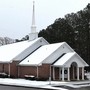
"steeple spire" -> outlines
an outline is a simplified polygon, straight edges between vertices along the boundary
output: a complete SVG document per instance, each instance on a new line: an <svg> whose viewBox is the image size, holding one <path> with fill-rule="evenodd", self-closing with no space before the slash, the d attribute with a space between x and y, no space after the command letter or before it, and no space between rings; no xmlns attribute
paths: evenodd
<svg viewBox="0 0 90 90"><path fill-rule="evenodd" d="M33 1L33 8L32 19L31 32L29 35L29 41L33 40L37 38L38 38L38 32L36 32L36 31L35 18L35 1Z"/></svg>
<svg viewBox="0 0 90 90"><path fill-rule="evenodd" d="M35 18L35 1L33 1L33 8L32 19L31 32L31 33L35 33L36 31Z"/></svg>

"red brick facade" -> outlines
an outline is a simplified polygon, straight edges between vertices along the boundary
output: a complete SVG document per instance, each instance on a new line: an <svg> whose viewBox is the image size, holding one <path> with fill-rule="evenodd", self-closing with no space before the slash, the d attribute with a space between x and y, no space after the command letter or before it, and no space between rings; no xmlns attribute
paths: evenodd
<svg viewBox="0 0 90 90"><path fill-rule="evenodd" d="M7 63L2 63L4 64L0 63L0 71L1 73L5 72L5 73L9 74L9 66L8 68L9 64Z"/></svg>
<svg viewBox="0 0 90 90"><path fill-rule="evenodd" d="M37 76L37 67L31 66L19 66L18 68L19 72L18 73L19 77L23 78L25 75L32 75Z"/></svg>
<svg viewBox="0 0 90 90"><path fill-rule="evenodd" d="M17 61L13 61L10 65L10 73L11 77L16 77L14 78L18 77L18 62Z"/></svg>
<svg viewBox="0 0 90 90"><path fill-rule="evenodd" d="M39 66L38 72L39 71L38 77L49 79L50 75L50 65L48 64L42 64L42 66Z"/></svg>
<svg viewBox="0 0 90 90"><path fill-rule="evenodd" d="M1 73L4 72L8 74L9 75L10 73L11 76L16 78L17 77L24 78L26 74L27 75L32 75L36 77L37 77L37 73L38 74L38 78L49 79L50 75L51 75L52 80L53 78L53 67L54 66L50 67L52 65L48 64L43 64L40 66L38 66L38 72L37 70L37 66L18 66L18 64L19 62L14 61L10 64L6 63L2 64L0 64L0 71ZM74 71L73 73L73 68L71 65L70 70L70 80L75 79L77 79L77 71L76 67L74 67ZM58 70L61 68L58 67L54 67L55 80L60 80L60 79L59 76L60 78L60 73L62 73ZM79 68L79 76L81 79L82 73L82 68ZM51 69L51 73L50 71ZM73 74L74 72L74 76Z"/></svg>
<svg viewBox="0 0 90 90"><path fill-rule="evenodd" d="M9 73L11 77L15 77L15 79L18 75L18 70L17 63L19 63L14 61L11 63L2 63L4 64L0 63L0 72L3 73L3 72L9 75Z"/></svg>
<svg viewBox="0 0 90 90"><path fill-rule="evenodd" d="M22 78L26 75L35 75L33 76L37 77L37 67L35 66L19 66L19 77L23 77ZM44 65L38 66L38 77L43 78L44 78L48 79L50 75L50 65L46 64L42 64Z"/></svg>

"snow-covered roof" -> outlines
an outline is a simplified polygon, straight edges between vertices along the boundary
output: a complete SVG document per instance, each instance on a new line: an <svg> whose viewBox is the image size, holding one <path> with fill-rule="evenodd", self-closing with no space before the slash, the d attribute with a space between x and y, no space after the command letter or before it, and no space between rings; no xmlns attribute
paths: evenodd
<svg viewBox="0 0 90 90"><path fill-rule="evenodd" d="M29 66L32 65L30 66L34 65L38 65L42 64L42 62L54 52L61 46L64 42L60 43L52 44L44 45L34 52L20 63L18 64L20 65L24 65L27 66L25 65Z"/></svg>
<svg viewBox="0 0 90 90"><path fill-rule="evenodd" d="M6 45L0 46L0 63L7 63L12 61L13 59L14 58L19 54L25 50L27 48L33 44L41 38L38 38L32 41L24 41L16 43Z"/></svg>
<svg viewBox="0 0 90 90"><path fill-rule="evenodd" d="M55 66L63 66L71 57L75 55L75 52L72 52L68 53L61 57L58 61L53 64Z"/></svg>
<svg viewBox="0 0 90 90"><path fill-rule="evenodd" d="M62 67L63 66L70 67L70 65L74 62L76 62L78 66L78 67L87 66L89 65L75 52L69 52L71 53L67 53L64 55L52 65L55 66L61 66Z"/></svg>

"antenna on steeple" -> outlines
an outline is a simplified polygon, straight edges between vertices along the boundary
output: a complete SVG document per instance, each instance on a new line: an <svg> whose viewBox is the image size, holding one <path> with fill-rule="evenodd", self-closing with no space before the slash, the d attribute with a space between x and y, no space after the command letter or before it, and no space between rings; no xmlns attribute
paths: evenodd
<svg viewBox="0 0 90 90"><path fill-rule="evenodd" d="M35 1L33 1L33 8L32 19L31 32L29 35L29 41L32 40L36 39L37 37L38 39L38 32L36 32L36 31L35 18Z"/></svg>

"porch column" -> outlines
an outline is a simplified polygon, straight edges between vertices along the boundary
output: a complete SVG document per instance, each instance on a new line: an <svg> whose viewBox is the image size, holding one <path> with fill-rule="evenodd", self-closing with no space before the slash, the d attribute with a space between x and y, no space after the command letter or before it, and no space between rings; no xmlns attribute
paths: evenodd
<svg viewBox="0 0 90 90"><path fill-rule="evenodd" d="M62 81L64 81L64 67L62 67Z"/></svg>
<svg viewBox="0 0 90 90"><path fill-rule="evenodd" d="M55 68L53 66L53 80L55 80Z"/></svg>
<svg viewBox="0 0 90 90"><path fill-rule="evenodd" d="M84 67L82 67L82 80L84 80Z"/></svg>
<svg viewBox="0 0 90 90"><path fill-rule="evenodd" d="M79 67L77 67L77 80L79 80Z"/></svg>
<svg viewBox="0 0 90 90"><path fill-rule="evenodd" d="M37 79L38 77L38 65L37 67Z"/></svg>
<svg viewBox="0 0 90 90"><path fill-rule="evenodd" d="M70 68L68 66L68 81L70 81Z"/></svg>
<svg viewBox="0 0 90 90"><path fill-rule="evenodd" d="M10 63L8 64L9 66L9 78L10 76Z"/></svg>

